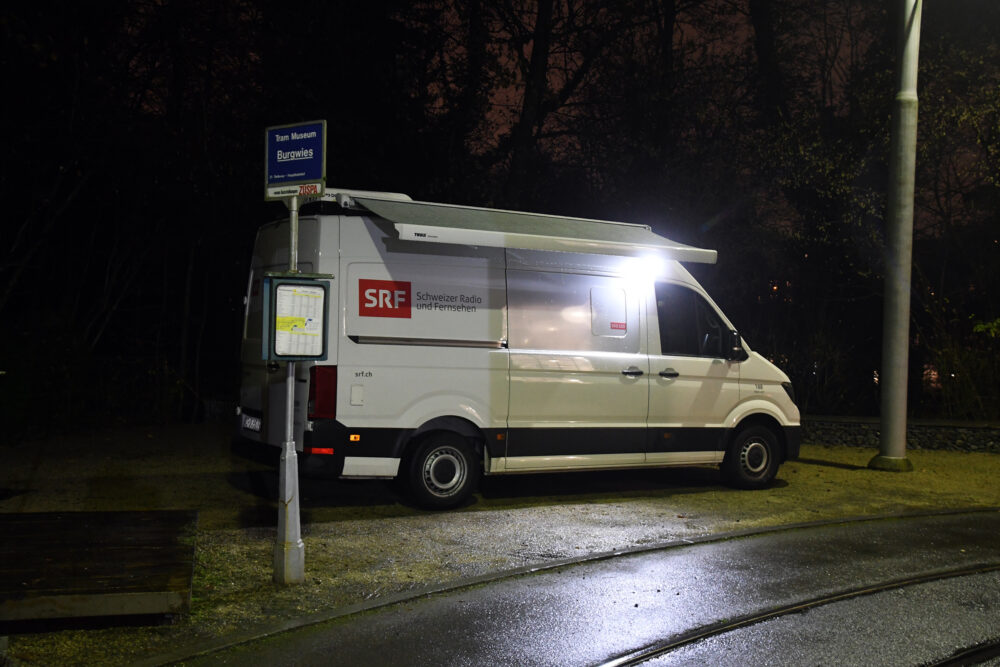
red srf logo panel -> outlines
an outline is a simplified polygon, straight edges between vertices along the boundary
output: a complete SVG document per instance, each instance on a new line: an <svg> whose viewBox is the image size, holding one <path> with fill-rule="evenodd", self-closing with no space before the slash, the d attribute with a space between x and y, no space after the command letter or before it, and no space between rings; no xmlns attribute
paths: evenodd
<svg viewBox="0 0 1000 667"><path fill-rule="evenodd" d="M411 318L411 283L407 281L397 281L366 279L359 279L359 316L367 317Z"/></svg>

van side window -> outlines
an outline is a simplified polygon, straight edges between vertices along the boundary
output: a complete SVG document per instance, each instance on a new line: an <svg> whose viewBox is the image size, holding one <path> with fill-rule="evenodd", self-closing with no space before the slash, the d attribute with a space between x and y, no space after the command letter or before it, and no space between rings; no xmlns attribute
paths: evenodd
<svg viewBox="0 0 1000 667"><path fill-rule="evenodd" d="M569 351L639 352L638 300L629 298L622 280L611 277L555 272L508 270L508 344L511 349Z"/></svg>
<svg viewBox="0 0 1000 667"><path fill-rule="evenodd" d="M717 313L701 295L690 289L677 284L657 283L655 287L656 294L661 350L663 355L694 356L718 358L723 357L722 343L723 339L723 325Z"/></svg>
<svg viewBox="0 0 1000 667"><path fill-rule="evenodd" d="M626 295L624 289L615 287L592 287L590 293L591 335L618 338L623 338L627 337L628 321L626 303Z"/></svg>

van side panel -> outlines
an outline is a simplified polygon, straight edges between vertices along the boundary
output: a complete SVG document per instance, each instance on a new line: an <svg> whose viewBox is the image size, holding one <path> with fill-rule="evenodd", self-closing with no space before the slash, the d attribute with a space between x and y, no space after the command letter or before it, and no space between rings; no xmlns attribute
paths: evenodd
<svg viewBox="0 0 1000 667"><path fill-rule="evenodd" d="M346 456L345 475L364 475L363 457L379 457L397 462L410 433L435 424L465 424L469 434L503 433L508 405L508 365L503 250L398 241L387 226L368 218L345 218L341 229L340 316L337 401L337 422L358 439L334 444ZM495 437L490 442L495 456L498 441Z"/></svg>

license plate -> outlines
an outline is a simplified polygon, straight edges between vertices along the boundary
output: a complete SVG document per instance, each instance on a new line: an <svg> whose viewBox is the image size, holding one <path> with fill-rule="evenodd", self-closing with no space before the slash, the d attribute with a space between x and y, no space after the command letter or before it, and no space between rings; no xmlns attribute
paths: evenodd
<svg viewBox="0 0 1000 667"><path fill-rule="evenodd" d="M260 417L250 416L252 415L242 414L242 429L259 433L261 430L261 426L262 422Z"/></svg>

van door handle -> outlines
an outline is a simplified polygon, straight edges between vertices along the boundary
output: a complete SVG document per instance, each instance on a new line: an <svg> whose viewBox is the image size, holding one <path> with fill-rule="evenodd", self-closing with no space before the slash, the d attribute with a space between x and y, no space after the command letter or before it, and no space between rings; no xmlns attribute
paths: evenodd
<svg viewBox="0 0 1000 667"><path fill-rule="evenodd" d="M643 371L638 368L634 366L622 370L621 373L626 376L633 377L643 376Z"/></svg>
<svg viewBox="0 0 1000 667"><path fill-rule="evenodd" d="M672 368L669 368L659 372L659 376L666 378L675 378L679 377L680 373Z"/></svg>

